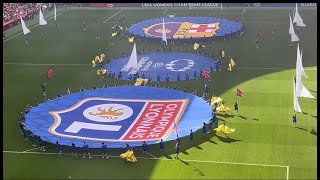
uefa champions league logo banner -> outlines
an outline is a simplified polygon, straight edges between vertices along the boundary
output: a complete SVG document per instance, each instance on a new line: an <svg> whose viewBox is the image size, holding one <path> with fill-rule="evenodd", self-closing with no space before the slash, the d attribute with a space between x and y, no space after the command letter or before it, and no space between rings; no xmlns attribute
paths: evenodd
<svg viewBox="0 0 320 180"><path fill-rule="evenodd" d="M150 144L158 143L162 139L166 141L175 139L177 134L173 133L175 124L179 129L179 136L183 137L189 134L190 129L196 130L200 128L203 121L208 121L211 116L211 108L203 99L188 93L168 89L136 86L118 86L120 87L99 88L95 90L89 90L75 93L51 100L41 104L34 108L27 114L25 122L26 128L45 141L54 143L58 140L61 145L71 146L72 142L78 147L82 147L84 141L88 143L90 147L97 148L101 147L101 142L107 142L108 147L115 148L119 148L124 147L127 142L132 146L140 146L142 141L146 141Z"/></svg>

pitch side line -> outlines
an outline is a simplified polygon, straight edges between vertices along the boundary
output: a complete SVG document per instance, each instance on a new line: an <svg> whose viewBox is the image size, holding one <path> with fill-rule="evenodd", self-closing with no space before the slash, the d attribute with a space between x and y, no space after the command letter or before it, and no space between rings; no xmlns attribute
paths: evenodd
<svg viewBox="0 0 320 180"><path fill-rule="evenodd" d="M23 152L27 152L37 149L41 148L40 147L36 147L36 148L31 149L23 151ZM48 146L43 146L45 147L49 147L54 145L46 145Z"/></svg>
<svg viewBox="0 0 320 180"><path fill-rule="evenodd" d="M52 65L59 66L89 66L92 64L43 64L27 63L2 63L5 65L22 65L27 66L25 65L34 66L48 66Z"/></svg>
<svg viewBox="0 0 320 180"><path fill-rule="evenodd" d="M104 23L118 14L124 10L125 9L121 9L120 11L115 14L104 21L102 22Z"/></svg>
<svg viewBox="0 0 320 180"><path fill-rule="evenodd" d="M287 166L287 173L286 180L289 180L289 166Z"/></svg>
<svg viewBox="0 0 320 180"><path fill-rule="evenodd" d="M162 13L164 14L169 10L167 9Z"/></svg>
<svg viewBox="0 0 320 180"><path fill-rule="evenodd" d="M155 159L157 159L155 156L147 152L145 152L154 158ZM133 148L138 150L142 152L143 152L143 151L137 148Z"/></svg>
<svg viewBox="0 0 320 180"><path fill-rule="evenodd" d="M244 14L242 12L240 13L220 13L222 12L218 13L211 13L207 12L209 13L197 13L200 14ZM175 12L171 12L169 13L163 13L166 14L189 14L187 13L181 13ZM191 12L191 14L192 14L192 13Z"/></svg>
<svg viewBox="0 0 320 180"><path fill-rule="evenodd" d="M23 33L24 32L21 32L9 38L2 42L4 43L17 36ZM56 15L58 16L70 10L68 9L66 9L66 10ZM37 24L29 28L29 30L34 28L35 27L39 26L39 24ZM48 21L54 18L54 14L51 18L47 19L47 21Z"/></svg>
<svg viewBox="0 0 320 180"><path fill-rule="evenodd" d="M194 160L182 159L184 160L182 161L191 162L196 162L207 163L224 164L242 165L253 166L271 167L276 167L287 168L290 166L278 165L265 164L247 163L240 163L232 162L214 161ZM57 155L60 153L53 153L35 152L27 152L21 151L23 152L15 151L3 151L3 153L23 154L42 154L53 155ZM135 157L140 159L155 160L167 160L169 161L174 160L176 159L158 158L157 158L139 157ZM73 155L70 153L62 153L62 155ZM111 155L108 157L113 157L118 158L121 156L111 156ZM90 156L94 156L99 157L103 155L92 155ZM84 155L82 154L77 154L80 155Z"/></svg>

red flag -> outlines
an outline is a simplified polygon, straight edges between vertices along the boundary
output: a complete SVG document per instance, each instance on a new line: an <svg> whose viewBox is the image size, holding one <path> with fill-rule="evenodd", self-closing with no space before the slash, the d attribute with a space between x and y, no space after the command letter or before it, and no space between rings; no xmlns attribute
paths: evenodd
<svg viewBox="0 0 320 180"><path fill-rule="evenodd" d="M242 97L243 96L243 92L238 88L237 89L237 94L235 95L240 96Z"/></svg>
<svg viewBox="0 0 320 180"><path fill-rule="evenodd" d="M54 71L52 67L49 67L47 73L48 78L51 79L53 77Z"/></svg>
<svg viewBox="0 0 320 180"><path fill-rule="evenodd" d="M205 68L203 75L204 78L206 79L210 79L210 77L208 72Z"/></svg>

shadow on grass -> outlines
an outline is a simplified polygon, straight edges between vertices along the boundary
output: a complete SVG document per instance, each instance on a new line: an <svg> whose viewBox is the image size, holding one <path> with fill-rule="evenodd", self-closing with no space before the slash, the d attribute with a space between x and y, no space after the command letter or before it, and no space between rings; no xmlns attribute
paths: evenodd
<svg viewBox="0 0 320 180"><path fill-rule="evenodd" d="M233 139L228 136L229 137L223 137L216 135L216 136L221 142L230 143L237 142L238 141L242 141L240 140Z"/></svg>
<svg viewBox="0 0 320 180"><path fill-rule="evenodd" d="M317 132L313 129L309 132L312 134L316 136L317 136Z"/></svg>
<svg viewBox="0 0 320 180"><path fill-rule="evenodd" d="M304 130L305 131L309 131L301 127L295 127L298 129Z"/></svg>
<svg viewBox="0 0 320 180"><path fill-rule="evenodd" d="M239 115L239 117L246 120L247 118L241 115Z"/></svg>
<svg viewBox="0 0 320 180"><path fill-rule="evenodd" d="M174 159L169 155L167 154L164 156L168 159Z"/></svg>
<svg viewBox="0 0 320 180"><path fill-rule="evenodd" d="M184 164L189 166L189 165L193 167L194 169L194 171L198 172L198 175L203 176L204 176L204 173L196 167L189 163L181 159L177 159L181 162L184 163Z"/></svg>
<svg viewBox="0 0 320 180"><path fill-rule="evenodd" d="M260 121L258 120L260 119L255 118L253 119L252 120Z"/></svg>
<svg viewBox="0 0 320 180"><path fill-rule="evenodd" d="M316 93L318 92L310 89L308 89L312 92Z"/></svg>
<svg viewBox="0 0 320 180"><path fill-rule="evenodd" d="M317 118L317 116L315 115L311 115L311 114L309 115L315 118Z"/></svg>
<svg viewBox="0 0 320 180"><path fill-rule="evenodd" d="M217 114L217 116L220 116L224 118L233 118L235 116L231 114L231 115L224 113L226 114Z"/></svg>

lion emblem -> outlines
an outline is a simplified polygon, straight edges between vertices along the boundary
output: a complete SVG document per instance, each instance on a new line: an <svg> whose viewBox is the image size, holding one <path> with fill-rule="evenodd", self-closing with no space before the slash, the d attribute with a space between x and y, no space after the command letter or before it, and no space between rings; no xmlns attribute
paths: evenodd
<svg viewBox="0 0 320 180"><path fill-rule="evenodd" d="M98 113L89 112L88 114L94 116L98 116L102 118L114 120L118 118L118 117L123 115L123 113L124 112L120 111L125 109L121 108L113 110L113 109L112 105L107 111L104 109L100 107L98 107Z"/></svg>

